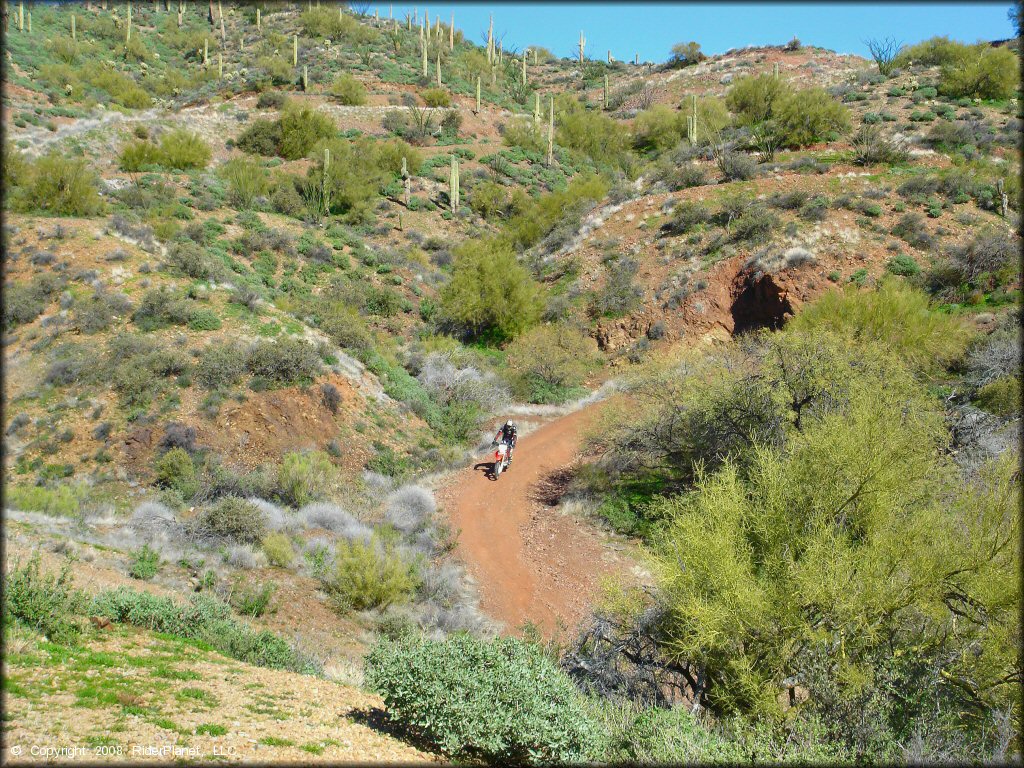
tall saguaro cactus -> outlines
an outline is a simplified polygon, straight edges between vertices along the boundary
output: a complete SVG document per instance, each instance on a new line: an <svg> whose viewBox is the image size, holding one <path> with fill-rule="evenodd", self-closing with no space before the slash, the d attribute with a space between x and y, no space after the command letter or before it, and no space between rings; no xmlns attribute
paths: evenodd
<svg viewBox="0 0 1024 768"><path fill-rule="evenodd" d="M71 14L71 32L72 40L77 41L76 22L76 18L75 14Z"/></svg>
<svg viewBox="0 0 1024 768"><path fill-rule="evenodd" d="M603 105L604 110L609 110L609 77L607 73L605 73L604 78Z"/></svg>
<svg viewBox="0 0 1024 768"><path fill-rule="evenodd" d="M23 32L25 27L25 16L24 3L19 1L18 14L18 26L19 32Z"/></svg>
<svg viewBox="0 0 1024 768"><path fill-rule="evenodd" d="M298 52L298 39L296 34L293 34L293 66L297 66Z"/></svg>
<svg viewBox="0 0 1024 768"><path fill-rule="evenodd" d="M481 79L478 74L476 81L476 108L475 112L479 114L481 110Z"/></svg>
<svg viewBox="0 0 1024 768"><path fill-rule="evenodd" d="M449 196L452 213L456 213L460 206L460 192L459 165L456 157L452 156L451 161L449 187Z"/></svg>
<svg viewBox="0 0 1024 768"><path fill-rule="evenodd" d="M425 41L421 44L422 62L422 77L428 77L428 71L427 48Z"/></svg>
<svg viewBox="0 0 1024 768"><path fill-rule="evenodd" d="M578 45L578 53L579 63L582 65L584 62L584 56L586 41L583 31L581 29Z"/></svg>
<svg viewBox="0 0 1024 768"><path fill-rule="evenodd" d="M490 15L487 39L487 58L488 64L492 64L494 55L493 32L493 15Z"/></svg>
<svg viewBox="0 0 1024 768"><path fill-rule="evenodd" d="M408 171L407 162L407 158L403 156L402 159L401 175L403 180L403 200L404 204L408 209L411 199L411 177Z"/></svg>
<svg viewBox="0 0 1024 768"><path fill-rule="evenodd" d="M223 66L223 56L222 52L218 52L218 79L222 80L224 75Z"/></svg>
<svg viewBox="0 0 1024 768"><path fill-rule="evenodd" d="M454 12L452 12L450 21L449 34L449 50L452 51L454 50Z"/></svg>
<svg viewBox="0 0 1024 768"><path fill-rule="evenodd" d="M695 94L692 94L690 99L691 103L691 112L687 119L688 127L688 134L691 145L696 145L698 137L697 134L697 98Z"/></svg>
<svg viewBox="0 0 1024 768"><path fill-rule="evenodd" d="M261 32L261 10L258 6L256 9L256 22L257 30Z"/></svg>
<svg viewBox="0 0 1024 768"><path fill-rule="evenodd" d="M132 19L132 9L130 0L127 4L127 14L126 37L126 44L130 42L131 37Z"/></svg>
<svg viewBox="0 0 1024 768"><path fill-rule="evenodd" d="M330 211L330 187L329 182L330 150L325 147L321 185L321 194L324 213L326 216Z"/></svg>
<svg viewBox="0 0 1024 768"><path fill-rule="evenodd" d="M521 70L522 84L525 86L527 83L527 52L524 50L522 58L522 72Z"/></svg>
<svg viewBox="0 0 1024 768"><path fill-rule="evenodd" d="M308 92L308 65L303 65L302 78L302 84L303 92Z"/></svg>
<svg viewBox="0 0 1024 768"><path fill-rule="evenodd" d="M208 63L208 38L204 38L203 55L203 63L205 67Z"/></svg>
<svg viewBox="0 0 1024 768"><path fill-rule="evenodd" d="M541 116L540 96L539 91L535 91L535 98L534 113L533 120L535 128L539 128L539 123Z"/></svg>
<svg viewBox="0 0 1024 768"><path fill-rule="evenodd" d="M780 75L780 70L778 62L774 62L773 67L773 74L774 78L778 79Z"/></svg>
<svg viewBox="0 0 1024 768"><path fill-rule="evenodd" d="M438 52L436 56L436 83L439 88L442 86L441 70L440 53Z"/></svg>
<svg viewBox="0 0 1024 768"><path fill-rule="evenodd" d="M547 166L550 167L553 163L553 143L554 123L553 100L553 96L549 96L549 124L548 139Z"/></svg>

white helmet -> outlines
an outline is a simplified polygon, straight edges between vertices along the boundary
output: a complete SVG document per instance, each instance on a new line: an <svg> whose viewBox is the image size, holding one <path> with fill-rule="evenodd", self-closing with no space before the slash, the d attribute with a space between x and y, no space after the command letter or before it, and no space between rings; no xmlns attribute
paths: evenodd
<svg viewBox="0 0 1024 768"><path fill-rule="evenodd" d="M515 425L512 420L507 420L505 424L506 427L510 428L514 428L516 426Z"/></svg>

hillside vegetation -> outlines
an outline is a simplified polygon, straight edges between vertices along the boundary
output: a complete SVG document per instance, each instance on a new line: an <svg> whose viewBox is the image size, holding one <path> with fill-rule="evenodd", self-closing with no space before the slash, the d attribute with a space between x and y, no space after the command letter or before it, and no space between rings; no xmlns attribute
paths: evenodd
<svg viewBox="0 0 1024 768"><path fill-rule="evenodd" d="M482 759L486 761L1019 761L1019 498L1021 113L1018 48L937 38L902 47L872 40L873 61L800 43L703 55L697 42L680 41L664 66L501 48L500 20L484 46L439 16L393 19L327 4L85 3L6 6L4 189L5 633L8 740L43 737L30 711L95 747L171 739L205 760L226 743L257 759ZM454 551L458 536L432 493L488 443L499 417L571 405L612 379L623 392L605 407L582 461L557 478L557 503L629 539L644 551L652 585L611 584L591 623L555 639L499 637ZM238 691L275 688L252 709Z"/></svg>

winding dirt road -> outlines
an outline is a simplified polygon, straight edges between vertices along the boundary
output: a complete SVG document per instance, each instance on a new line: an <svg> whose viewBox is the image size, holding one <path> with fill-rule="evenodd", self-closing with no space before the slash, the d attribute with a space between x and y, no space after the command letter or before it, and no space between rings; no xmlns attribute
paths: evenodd
<svg viewBox="0 0 1024 768"><path fill-rule="evenodd" d="M496 481L490 478L490 459L461 471L438 496L458 537L458 554L477 583L484 613L505 625L506 631L518 632L526 621L534 623L547 638L570 632L586 617L593 602L599 597L601 577L609 573L631 577L634 564L625 551L625 547L587 521L554 505L551 489L557 485L559 471L570 467L579 457L583 432L603 405L599 403L548 422L519 439L512 467Z"/></svg>

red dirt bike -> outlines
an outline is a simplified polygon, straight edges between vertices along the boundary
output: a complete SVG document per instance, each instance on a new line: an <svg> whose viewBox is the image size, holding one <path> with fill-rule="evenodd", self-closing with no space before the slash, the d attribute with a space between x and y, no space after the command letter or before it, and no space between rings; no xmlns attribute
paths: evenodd
<svg viewBox="0 0 1024 768"><path fill-rule="evenodd" d="M491 443L497 447L494 455L494 465L493 472L495 480L499 478L501 473L510 466L511 448L507 442L500 443Z"/></svg>

